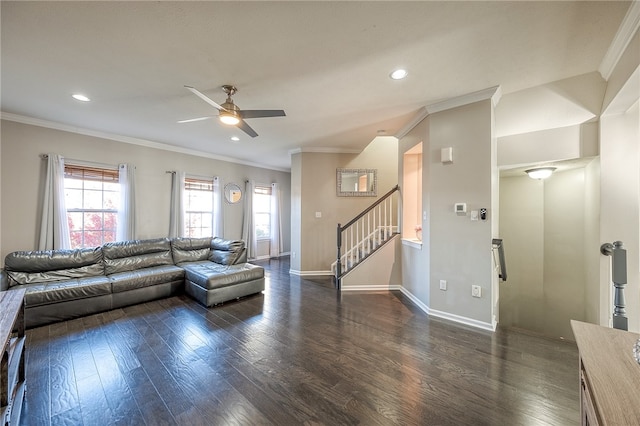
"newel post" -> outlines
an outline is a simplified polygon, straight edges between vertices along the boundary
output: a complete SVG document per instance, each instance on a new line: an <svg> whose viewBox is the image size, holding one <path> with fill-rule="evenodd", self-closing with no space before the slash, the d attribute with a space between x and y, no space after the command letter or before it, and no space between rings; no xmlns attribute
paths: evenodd
<svg viewBox="0 0 640 426"><path fill-rule="evenodd" d="M338 223L337 228L337 259L335 275L336 285L337 290L340 291L341 283L340 284L341 268L341 253L342 239L341 237L342 233L341 229L341 225L342 224Z"/></svg>
<svg viewBox="0 0 640 426"><path fill-rule="evenodd" d="M613 328L624 330L628 330L628 318L626 317L624 291L624 287L627 282L626 251L623 246L623 242L616 240L613 244L609 243L602 244L600 250L602 254L612 257L612 279L614 287L614 300L613 323Z"/></svg>

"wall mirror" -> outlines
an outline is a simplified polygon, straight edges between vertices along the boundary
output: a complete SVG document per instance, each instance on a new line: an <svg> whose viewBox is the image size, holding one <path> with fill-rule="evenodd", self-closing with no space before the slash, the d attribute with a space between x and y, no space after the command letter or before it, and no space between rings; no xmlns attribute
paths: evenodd
<svg viewBox="0 0 640 426"><path fill-rule="evenodd" d="M337 195L340 196L352 197L356 196L364 196L368 197L377 196L377 169L352 169L338 168L336 176L337 184Z"/></svg>
<svg viewBox="0 0 640 426"><path fill-rule="evenodd" d="M233 183L227 183L224 188L224 193L225 199L229 204L234 204L240 201L242 197L242 190L237 184Z"/></svg>

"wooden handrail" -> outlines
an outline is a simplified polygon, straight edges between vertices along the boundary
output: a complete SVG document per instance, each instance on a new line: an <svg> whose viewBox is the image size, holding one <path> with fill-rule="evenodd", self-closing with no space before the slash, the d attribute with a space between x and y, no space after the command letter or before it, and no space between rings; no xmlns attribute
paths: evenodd
<svg viewBox="0 0 640 426"><path fill-rule="evenodd" d="M396 192L400 190L399 184L397 185L389 191L347 223L347 224L343 226L339 223L337 225L337 234L336 238L337 244L337 258L335 275L336 287L340 292L341 282L341 278L343 274L342 269L341 256L342 258L342 233L356 223L379 205L387 200Z"/></svg>
<svg viewBox="0 0 640 426"><path fill-rule="evenodd" d="M341 227L341 231L345 229L352 225L365 215L370 211L380 204L393 194L395 192L400 190L399 185L396 186L379 199L374 203L345 225Z"/></svg>

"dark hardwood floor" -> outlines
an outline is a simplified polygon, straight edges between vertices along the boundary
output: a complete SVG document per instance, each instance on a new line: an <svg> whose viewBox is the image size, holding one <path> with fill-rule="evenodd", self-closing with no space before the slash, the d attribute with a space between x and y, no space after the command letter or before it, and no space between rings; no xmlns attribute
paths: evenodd
<svg viewBox="0 0 640 426"><path fill-rule="evenodd" d="M509 329L491 333L428 317L399 292L337 294L326 279L311 280L288 276L289 259L258 262L266 268L267 280L265 293L207 310L185 295L28 330L27 391L22 423L26 425L66 424L71 425L228 425L285 425L308 424L345 425L568 425L579 423L578 368L577 349L573 343L545 339Z"/></svg>

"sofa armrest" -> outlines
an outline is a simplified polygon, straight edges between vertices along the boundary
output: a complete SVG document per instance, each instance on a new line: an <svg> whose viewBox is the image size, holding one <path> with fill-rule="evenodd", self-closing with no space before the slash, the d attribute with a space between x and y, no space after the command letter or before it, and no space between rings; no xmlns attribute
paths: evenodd
<svg viewBox="0 0 640 426"><path fill-rule="evenodd" d="M0 272L0 291L6 291L9 289L8 278L8 277L4 269L1 269Z"/></svg>
<svg viewBox="0 0 640 426"><path fill-rule="evenodd" d="M234 264L238 264L247 263L247 252L246 248L247 247L243 248L241 253L239 257L236 260Z"/></svg>

